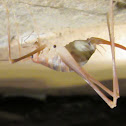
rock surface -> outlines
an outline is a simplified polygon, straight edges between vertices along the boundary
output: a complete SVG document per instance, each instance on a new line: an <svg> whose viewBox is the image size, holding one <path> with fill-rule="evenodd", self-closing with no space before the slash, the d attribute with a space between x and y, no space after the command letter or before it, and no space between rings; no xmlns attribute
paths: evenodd
<svg viewBox="0 0 126 126"><path fill-rule="evenodd" d="M44 1L38 0L34 1L26 0L25 2L22 0L16 0L12 1L8 0L9 1L4 3L6 4L1 3L0 6L0 38L0 44L1 46L7 43L7 18L5 4L10 11L11 36L12 40L17 36L17 30L22 40L24 36L30 36L33 31L38 33L41 34L46 34L46 38L48 41L48 39L51 35L53 36L52 41L55 41L56 37L60 37L59 33L60 35L62 32L62 36L66 37L67 41L78 39L87 39L87 37L98 36L102 38L102 37L108 39L108 31L104 36L104 30L105 28L107 32L106 19L106 13L108 12L109 4L109 0L80 0L76 1L68 0L70 1L65 0L59 1L61 0L42 0ZM125 25L126 24L125 19L126 15L126 11L125 7L126 5L125 1L121 0L117 4L115 8L115 19L116 23L115 24L121 25ZM70 34L73 34L71 39L69 38ZM18 31L17 29L17 22L19 26L19 27ZM83 35L79 32L82 32L83 30ZM50 33L50 32L54 34L50 34ZM101 29L98 28L101 27Z"/></svg>
<svg viewBox="0 0 126 126"><path fill-rule="evenodd" d="M11 37L12 53L13 57L18 57L18 50L16 46L17 44L17 37L19 31L20 43L25 42L25 44L33 43L27 48L22 48L22 54L26 54L32 50L32 45L40 34L42 42L45 41L65 43L70 42L77 39L86 39L92 37L98 37L109 40L107 27L106 20L106 14L108 10L109 6L109 0L79 0L75 1L71 0L42 0L44 1L39 0L33 1L35 0L25 0L25 2L22 0L5 0L5 3L0 3L0 48L1 46L0 53L0 60L8 58L7 45L7 24L6 5L10 12L10 21L11 31L10 29ZM40 66L36 67L37 66L30 63L29 64L25 63L20 63L16 65L11 66L4 62L0 63L0 64L0 77L2 80L0 84L3 86L3 81L7 79L13 79L17 78L22 79L32 79L40 79L40 74L42 79L45 78L49 82L45 83L46 87L54 87L58 85L59 81L56 82L53 77L54 73L52 71L48 77L52 79L47 79L42 70L40 73ZM93 55L91 59L86 66L88 70L100 80L112 79L110 65L111 57L111 50L105 47L106 51L103 50L103 48L98 49L99 51ZM126 21L126 4L125 0L119 0L116 5L114 10L115 18L115 36L116 42L120 42L121 44L125 45ZM124 51L116 54L118 62L117 62L119 74L119 78L125 78L126 73L125 72L126 64L125 66L126 55ZM72 85L72 81L70 85L68 80L69 76L73 77L75 74L68 75L64 76L63 73L58 73L60 81L64 79L63 77L67 78L66 84L70 86ZM101 77L100 71L104 71L106 73ZM40 87L39 83L36 82L36 88ZM23 82L19 87L27 85ZM78 80L78 83L82 83L82 80ZM20 81L16 81L12 87ZM104 63L104 66L100 65ZM30 71L34 71L34 75L32 72ZM9 85L8 81L7 88ZM110 72L108 76L108 71ZM49 83L52 81L52 84ZM46 88L45 87L40 88Z"/></svg>

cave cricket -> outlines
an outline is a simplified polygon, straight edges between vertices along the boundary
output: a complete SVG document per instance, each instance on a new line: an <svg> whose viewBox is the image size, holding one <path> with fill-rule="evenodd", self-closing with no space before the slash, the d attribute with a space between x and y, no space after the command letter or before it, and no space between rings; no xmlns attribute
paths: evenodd
<svg viewBox="0 0 126 126"><path fill-rule="evenodd" d="M8 34L8 47L9 59L10 63L15 63L24 59L30 57L31 60L36 63L41 64L57 71L68 72L73 71L75 72L85 80L97 93L111 108L114 108L115 107L117 103L117 99L119 98L119 88L117 75L116 71L115 54L115 47L117 47L121 49L126 50L126 48L123 46L116 43L114 43L114 15L113 13L114 7L116 3L112 0L110 0L109 6L109 10L107 14L107 22L109 34L110 41L105 40L100 38L93 37L89 38L86 40L76 40L64 46L60 46L56 44L52 44L51 47L48 47L48 43L46 44L40 44L40 42L35 42L35 50L27 54L16 59L12 59L11 56L11 44L10 46L11 41L10 30L10 26L9 11L7 7L6 8L7 17L8 21L8 28L7 26ZM111 47L112 57L113 69L112 67L113 73L113 91L112 91L106 87L104 85L94 78L83 68L82 67L90 58L95 51L96 49L96 45L98 45L99 44L103 44L110 45ZM48 48L48 52L49 52L52 47L55 52L53 57L48 57L48 53L47 54L44 58L42 54L44 49ZM113 98L112 100L107 97L102 90L106 92L108 94Z"/></svg>

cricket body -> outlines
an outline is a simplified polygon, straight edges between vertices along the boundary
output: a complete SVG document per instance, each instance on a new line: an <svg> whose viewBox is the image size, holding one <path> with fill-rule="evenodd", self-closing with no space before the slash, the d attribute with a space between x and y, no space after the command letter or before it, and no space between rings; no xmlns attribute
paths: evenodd
<svg viewBox="0 0 126 126"><path fill-rule="evenodd" d="M93 53L95 52L96 46L95 44L91 44L90 42L88 43L87 41L83 40L76 40L72 42L71 42L64 47L67 49L67 50L72 56L79 65L82 66L86 63L87 63L87 62ZM32 60L33 62L41 64L57 71L65 72L69 72L74 71L67 65L66 65L58 54L57 49L57 45L52 45L53 50L56 52L55 55L51 56L51 57L48 55L43 55L43 53L39 53L39 54L37 53L32 56ZM49 48L48 51L50 50Z"/></svg>
<svg viewBox="0 0 126 126"><path fill-rule="evenodd" d="M36 49L32 52L16 59L12 59L11 57L11 53L10 42L11 41L10 36L10 29L9 12L7 8L8 28L8 43L9 61L12 63L14 63L26 58L31 57L31 60L36 63L44 65L52 69L59 71L66 72L73 71L75 72L85 80L97 93L111 108L114 108L115 107L117 103L117 99L119 98L119 89L117 76L116 72L115 55L114 51L114 47L117 47L121 49L126 50L126 47L123 46L118 44L114 43L114 26L113 9L115 5L113 1L114 0L110 0L110 5L109 10L107 16L107 21L110 39L110 41L105 40L100 38L93 37L89 38L86 40L76 40L64 46L56 44L51 44L49 45L45 43L41 45L39 41L37 43L36 41L35 47ZM85 69L80 66L82 66L87 62L95 51L96 49L96 45L98 45L99 44L106 44L111 46L112 53L113 71L113 91L112 91L106 87L101 83L90 75ZM104 93L105 92L110 95L113 99L114 100L110 100Z"/></svg>

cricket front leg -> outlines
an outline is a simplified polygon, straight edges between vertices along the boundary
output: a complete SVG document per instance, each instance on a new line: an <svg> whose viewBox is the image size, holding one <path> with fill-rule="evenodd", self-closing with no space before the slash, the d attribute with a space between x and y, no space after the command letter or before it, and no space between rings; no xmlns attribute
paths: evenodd
<svg viewBox="0 0 126 126"><path fill-rule="evenodd" d="M33 51L21 57L14 59L10 59L10 63L15 63L29 57L34 55L34 54L39 52L43 50L43 49L47 46L43 45Z"/></svg>
<svg viewBox="0 0 126 126"><path fill-rule="evenodd" d="M72 56L67 50L65 47L57 47L57 51L63 61L72 69L84 79L97 93L111 108L113 108L117 105L115 103L105 96L105 95L92 81L91 75L90 77L85 70L81 68L77 62L76 62ZM113 93L112 94L113 96Z"/></svg>
<svg viewBox="0 0 126 126"><path fill-rule="evenodd" d="M5 3L4 1L3 3L6 9L7 18L8 24L7 22L8 26L7 24L8 39L8 49L9 59L10 63L14 63L29 57L34 55L34 54L39 52L45 48L47 46L43 45L39 47L33 51L25 55L15 59L12 59L11 54L11 43L10 30L10 21L9 16L10 14L9 9L8 9L6 4ZM18 46L19 44L19 34L18 36ZM19 48L20 48L20 47L19 46ZM20 49L19 50L20 52Z"/></svg>

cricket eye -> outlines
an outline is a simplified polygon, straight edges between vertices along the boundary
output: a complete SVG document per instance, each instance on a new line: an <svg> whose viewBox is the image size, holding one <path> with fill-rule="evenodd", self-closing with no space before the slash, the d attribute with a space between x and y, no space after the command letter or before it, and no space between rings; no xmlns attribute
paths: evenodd
<svg viewBox="0 0 126 126"><path fill-rule="evenodd" d="M56 45L53 45L53 48L56 48Z"/></svg>

